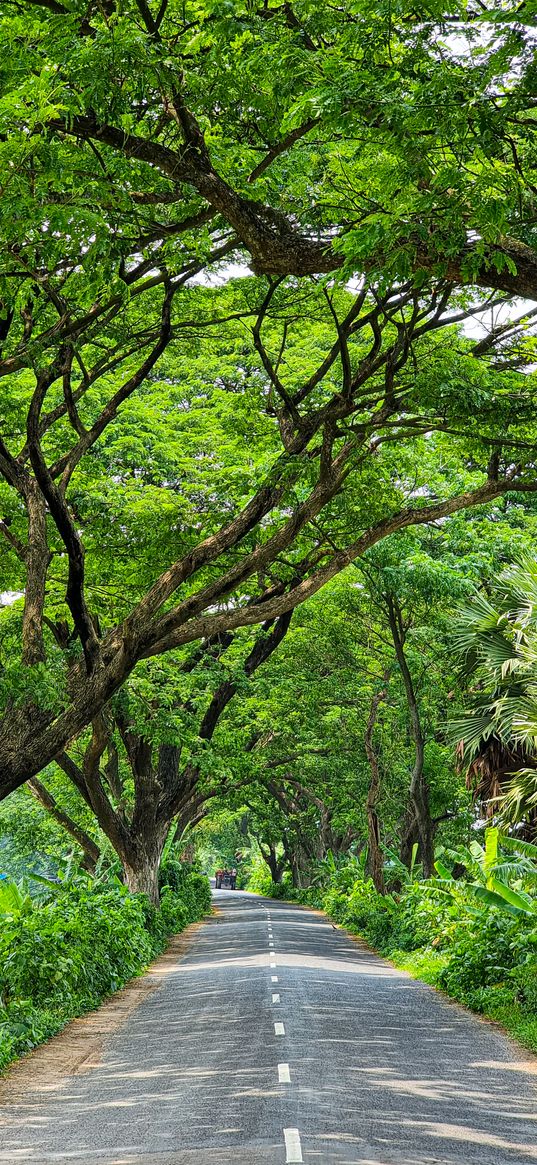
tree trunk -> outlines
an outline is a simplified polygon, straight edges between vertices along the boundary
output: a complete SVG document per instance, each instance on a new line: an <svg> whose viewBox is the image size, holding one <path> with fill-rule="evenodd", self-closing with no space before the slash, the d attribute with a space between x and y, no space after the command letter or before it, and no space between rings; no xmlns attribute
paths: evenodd
<svg viewBox="0 0 537 1165"><path fill-rule="evenodd" d="M283 863L277 857L275 846L270 842L267 849L260 847L260 852L270 871L272 881L276 884L281 883L283 870Z"/></svg>
<svg viewBox="0 0 537 1165"><path fill-rule="evenodd" d="M158 907L160 901L158 877L164 839L158 844L145 839L145 844L139 842L134 852L130 856L128 861L125 857L122 863L127 887L131 893L145 893L153 906Z"/></svg>
<svg viewBox="0 0 537 1165"><path fill-rule="evenodd" d="M284 840L284 848L288 864L291 870L292 882L294 888L299 889L307 888L310 883L309 861L308 856L303 845L298 840L293 843L289 843Z"/></svg>
<svg viewBox="0 0 537 1165"><path fill-rule="evenodd" d="M387 605L389 622L397 659L403 681L410 718L410 728L415 750L415 757L409 791L409 810L406 816L401 844L401 859L409 867L413 845L417 839L419 845L419 852L425 877L430 877L434 870L434 827L430 812L428 786L424 776L424 739L417 700L411 675L404 651L405 632L400 609L395 599L389 595Z"/></svg>
<svg viewBox="0 0 537 1165"><path fill-rule="evenodd" d="M384 859L380 842L381 832L378 811L381 789L380 770L378 757L373 744L373 735L380 703L386 697L386 690L381 690L374 695L371 703L364 741L365 750L370 767L371 776L366 804L368 827L368 860L369 870L377 892L381 894L385 894L384 867ZM390 672L386 671L383 676L386 683Z"/></svg>
<svg viewBox="0 0 537 1165"><path fill-rule="evenodd" d="M45 501L34 481L30 479L26 483L24 494L28 517L28 544L25 555L26 573L26 580L22 630L23 662L27 665L33 665L45 661L45 650L43 638L43 612L45 600L47 573L51 558L47 541L47 511Z"/></svg>

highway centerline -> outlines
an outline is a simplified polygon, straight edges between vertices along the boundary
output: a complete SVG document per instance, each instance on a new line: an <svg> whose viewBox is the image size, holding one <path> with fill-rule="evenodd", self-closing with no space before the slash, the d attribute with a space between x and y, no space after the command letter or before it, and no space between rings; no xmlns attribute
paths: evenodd
<svg viewBox="0 0 537 1165"><path fill-rule="evenodd" d="M286 1159L287 1165L291 1165L291 1163L302 1163L303 1159L301 1147L300 1136L298 1129L289 1128L283 1130L286 1150Z"/></svg>

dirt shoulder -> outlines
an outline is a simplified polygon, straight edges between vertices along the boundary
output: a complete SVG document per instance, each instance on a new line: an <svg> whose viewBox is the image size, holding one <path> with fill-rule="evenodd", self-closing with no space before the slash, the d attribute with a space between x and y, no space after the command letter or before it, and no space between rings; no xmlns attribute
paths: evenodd
<svg viewBox="0 0 537 1165"><path fill-rule="evenodd" d="M118 1031L129 1017L151 993L159 989L164 979L173 972L186 953L198 929L203 925L203 921L192 924L171 940L165 952L152 964L144 975L131 981L92 1012L69 1022L60 1033L9 1067L5 1076L0 1078L0 1104L28 1103L30 1092L51 1092L62 1086L68 1077L93 1070L100 1065L107 1040Z"/></svg>

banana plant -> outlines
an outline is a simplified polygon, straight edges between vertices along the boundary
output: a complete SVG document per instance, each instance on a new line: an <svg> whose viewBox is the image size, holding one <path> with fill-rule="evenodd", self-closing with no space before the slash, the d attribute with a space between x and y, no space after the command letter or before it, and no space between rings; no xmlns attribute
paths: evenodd
<svg viewBox="0 0 537 1165"><path fill-rule="evenodd" d="M408 867L400 859L397 853L386 846L382 847L388 859L386 866L387 871L391 878L396 878L401 883L405 885L411 884L420 878L421 872L421 866L417 865L417 858L419 843L415 842L412 847L410 866Z"/></svg>
<svg viewBox="0 0 537 1165"><path fill-rule="evenodd" d="M4 878L0 882L0 916L4 916L17 917L29 914L33 908L33 903L31 897L25 889L20 887L14 881Z"/></svg>
<svg viewBox="0 0 537 1165"><path fill-rule="evenodd" d="M494 826L485 830L485 845L481 846L475 839L466 850L445 851L447 856L465 866L473 879L464 883L464 890L479 902L516 916L526 915L537 917L537 900L524 888L524 884L537 884L537 868L531 859L537 859L537 846L500 833L499 827ZM461 885L440 858L435 861L435 868L444 888L449 893L460 893ZM501 853L502 847L517 854L514 860L505 861Z"/></svg>

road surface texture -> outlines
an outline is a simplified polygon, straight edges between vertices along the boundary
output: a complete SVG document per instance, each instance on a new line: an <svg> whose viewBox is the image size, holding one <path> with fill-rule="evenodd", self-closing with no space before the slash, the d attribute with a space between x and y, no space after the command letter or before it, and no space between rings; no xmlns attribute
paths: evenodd
<svg viewBox="0 0 537 1165"><path fill-rule="evenodd" d="M146 995L105 1044L96 1064L31 1089L32 1059L16 1071L30 1082L14 1102L0 1108L0 1163L107 1165L274 1165L303 1161L307 1165L518 1165L537 1161L537 1079L530 1059L497 1031L359 946L318 913L236 892L216 892L217 914L197 930L184 958L162 976L158 989Z"/></svg>

